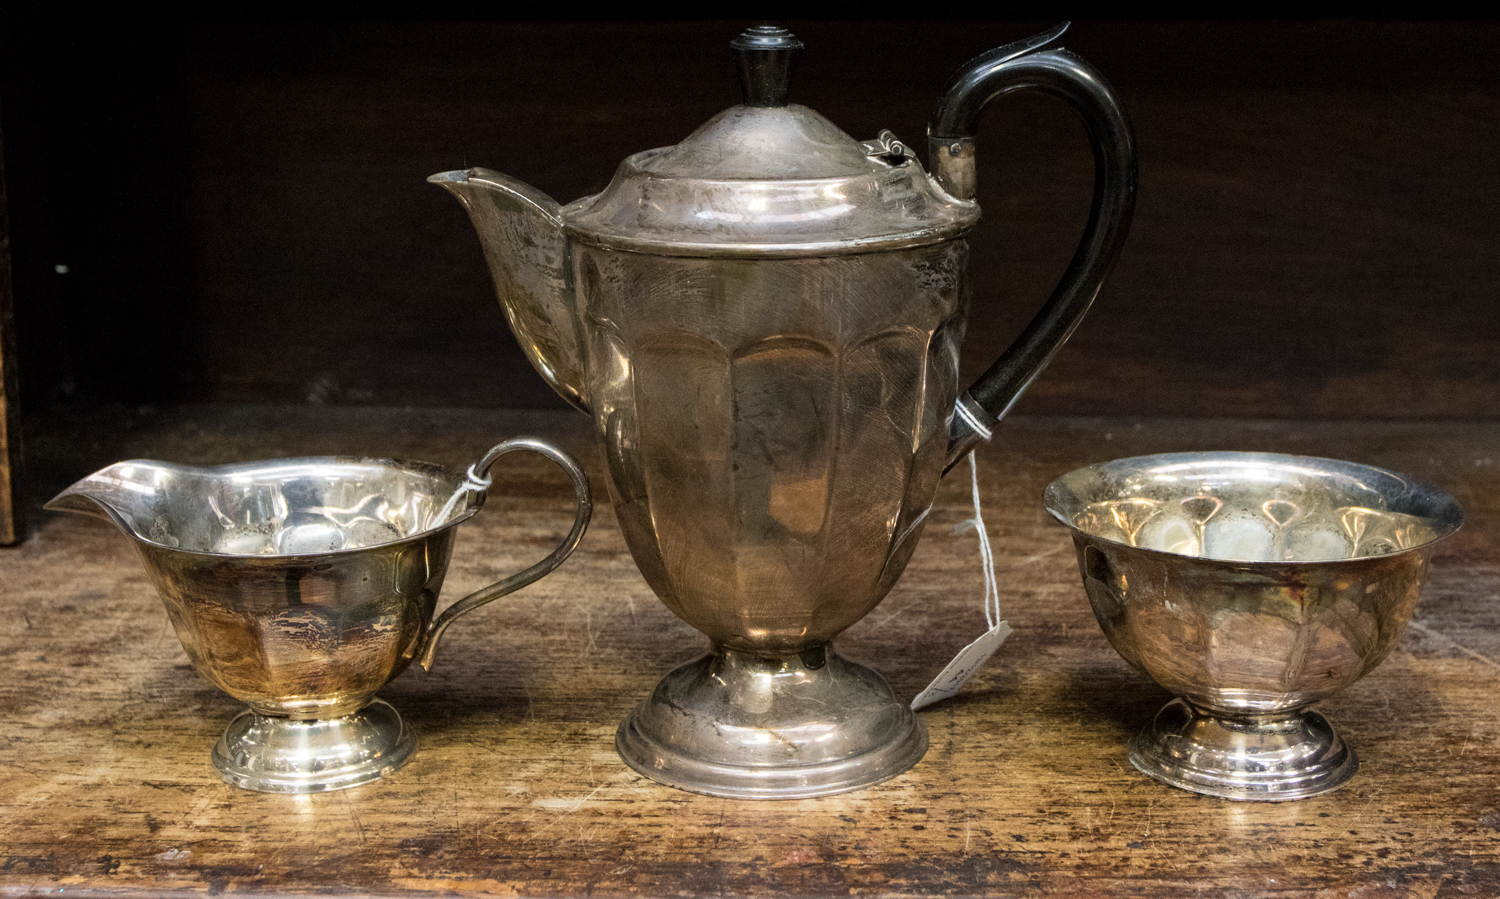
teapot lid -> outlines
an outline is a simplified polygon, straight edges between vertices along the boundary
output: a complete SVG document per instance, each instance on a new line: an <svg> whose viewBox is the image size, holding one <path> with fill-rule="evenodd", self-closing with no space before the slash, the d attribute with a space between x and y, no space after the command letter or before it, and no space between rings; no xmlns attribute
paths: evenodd
<svg viewBox="0 0 1500 899"><path fill-rule="evenodd" d="M618 249L666 255L775 257L843 254L920 245L953 238L972 228L980 215L976 204L948 196L924 171L910 150L886 130L874 141L858 142L815 111L786 101L791 65L802 44L783 28L756 25L731 44L737 54L745 102L719 113L676 146L647 150L626 158L604 192L572 203L562 211L568 234L585 242Z"/></svg>

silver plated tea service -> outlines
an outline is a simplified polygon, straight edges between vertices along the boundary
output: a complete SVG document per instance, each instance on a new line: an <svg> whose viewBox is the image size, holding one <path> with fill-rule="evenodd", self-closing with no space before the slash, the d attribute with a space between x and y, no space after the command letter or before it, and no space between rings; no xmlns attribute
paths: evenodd
<svg viewBox="0 0 1500 899"><path fill-rule="evenodd" d="M617 753L633 770L673 787L729 798L806 798L859 789L908 771L927 751L927 728L876 672L839 656L831 642L885 598L916 549L940 478L985 438L1079 324L1118 256L1133 213L1137 171L1131 127L1112 90L1089 64L1056 45L1066 25L971 60L945 86L928 130L928 171L890 131L862 143L788 97L792 62L802 44L782 28L757 25L733 42L744 98L677 144L628 156L604 192L564 205L508 176L478 167L431 176L462 202L476 227L504 314L535 369L569 403L592 417L620 530L647 584L672 611L708 637L711 652L670 672L616 730ZM195 670L251 708L233 720L211 756L226 781L253 790L305 794L369 783L405 763L416 743L398 713L374 694L413 662L430 669L442 634L455 618L547 575L576 548L592 513L588 479L566 453L534 437L501 442L466 474L428 463L324 456L200 468L141 460L113 464L68 488L46 507L103 517L133 540ZM1153 779L1229 799L1292 800L1336 789L1356 772L1355 752L1311 704L1356 682L1394 648L1416 603L1434 547L1463 523L1454 498L1388 471L1336 460L1249 453L1192 453L1113 460L1070 472L1046 488L1045 508L1071 530L1087 597L1107 638L1126 661L1177 695L1129 745L1130 761ZM1021 336L977 382L960 390L957 361L968 315L967 236L977 224L975 140L985 105L1015 90L1039 90L1067 101L1083 118L1095 151L1096 185L1088 225L1061 283ZM458 527L481 509L489 466L519 450L541 453L568 472L579 502L571 531L545 560L435 612Z"/></svg>

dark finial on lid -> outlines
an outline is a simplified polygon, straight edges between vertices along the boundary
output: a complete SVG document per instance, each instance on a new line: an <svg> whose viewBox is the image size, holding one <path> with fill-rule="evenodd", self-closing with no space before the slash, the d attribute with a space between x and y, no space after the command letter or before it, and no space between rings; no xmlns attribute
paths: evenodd
<svg viewBox="0 0 1500 899"><path fill-rule="evenodd" d="M796 52L804 46L786 29L775 25L761 24L750 27L731 43L737 58L742 88L744 105L755 107L786 107L790 77Z"/></svg>

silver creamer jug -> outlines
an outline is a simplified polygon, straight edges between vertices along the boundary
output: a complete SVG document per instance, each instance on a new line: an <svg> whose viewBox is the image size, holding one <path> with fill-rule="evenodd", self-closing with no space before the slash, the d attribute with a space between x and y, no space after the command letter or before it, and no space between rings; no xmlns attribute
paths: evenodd
<svg viewBox="0 0 1500 899"><path fill-rule="evenodd" d="M715 795L765 798L814 796L854 789L894 776L919 761L926 747L925 727L874 672L835 656L828 643L878 604L901 574L916 545L939 478L985 437L1085 314L1123 243L1135 200L1135 154L1128 120L1104 80L1081 59L1053 45L1066 27L987 53L963 66L943 93L929 128L930 174L889 131L870 141L855 141L816 111L786 102L792 60L802 44L782 28L755 26L734 41L745 100L714 117L678 145L632 154L603 192L563 206L523 183L481 168L432 176L464 203L480 236L507 319L536 369L565 399L592 416L605 453L616 514L635 560L662 602L711 639L714 652L669 674L620 729L616 744L628 765L660 782ZM1027 87L1063 97L1082 115L1095 149L1096 181L1092 211L1082 242L1060 286L1021 336L980 380L961 392L957 366L968 303L966 234L976 226L975 139L980 112L992 98Z"/></svg>

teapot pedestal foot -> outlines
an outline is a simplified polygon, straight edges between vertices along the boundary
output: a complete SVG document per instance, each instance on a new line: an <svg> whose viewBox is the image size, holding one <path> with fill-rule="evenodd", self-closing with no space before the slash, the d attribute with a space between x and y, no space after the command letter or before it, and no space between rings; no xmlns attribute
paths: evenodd
<svg viewBox="0 0 1500 899"><path fill-rule="evenodd" d="M895 777L918 763L927 749L927 727L874 671L841 658L826 643L795 654L775 655L722 649L670 672L617 731L616 748L626 764L646 777L683 790L728 798L763 799L809 798L856 790Z"/></svg>
<svg viewBox="0 0 1500 899"><path fill-rule="evenodd" d="M1169 785L1202 794L1243 801L1279 801L1301 799L1335 790L1352 778L1358 767L1356 755L1323 715L1305 708L1252 717L1219 715L1178 698L1163 708L1152 723L1129 743L1129 759L1138 770Z"/></svg>
<svg viewBox="0 0 1500 899"><path fill-rule="evenodd" d="M341 717L315 720L301 720L263 715L247 710L235 718L214 748L211 760L226 782L250 790L273 793L305 794L336 790L369 783L397 769L408 760L415 747L415 738L392 706L378 698L358 711Z"/></svg>

